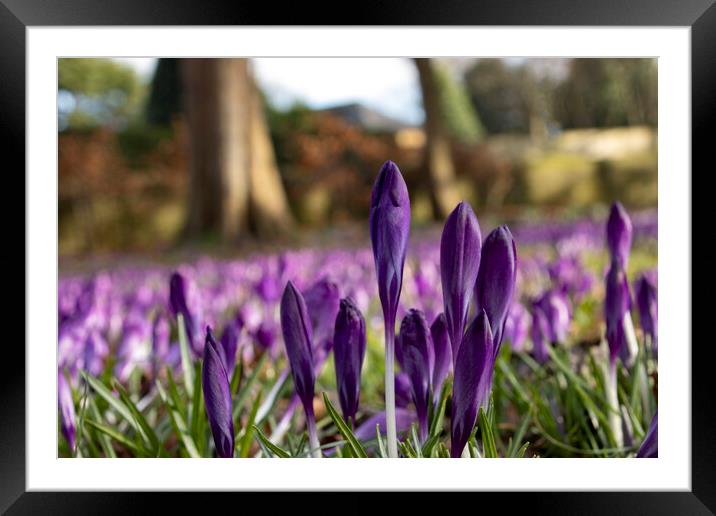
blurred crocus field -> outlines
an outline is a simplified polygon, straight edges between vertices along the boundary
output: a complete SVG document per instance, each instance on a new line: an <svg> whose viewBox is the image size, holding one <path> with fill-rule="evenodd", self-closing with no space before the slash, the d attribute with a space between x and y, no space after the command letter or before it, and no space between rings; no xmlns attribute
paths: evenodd
<svg viewBox="0 0 716 516"><path fill-rule="evenodd" d="M658 408L656 59L291 59L60 59L59 64L58 456L62 457L353 458L370 457L654 457L658 455Z"/></svg>

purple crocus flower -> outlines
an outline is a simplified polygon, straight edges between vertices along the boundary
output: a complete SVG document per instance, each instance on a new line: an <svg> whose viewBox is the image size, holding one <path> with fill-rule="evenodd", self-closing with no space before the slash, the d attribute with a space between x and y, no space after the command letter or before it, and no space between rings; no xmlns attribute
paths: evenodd
<svg viewBox="0 0 716 516"><path fill-rule="evenodd" d="M570 307L569 302L565 294L558 290L549 290L540 297L537 302L546 318L548 331L546 336L551 343L563 342L566 338L570 323Z"/></svg>
<svg viewBox="0 0 716 516"><path fill-rule="evenodd" d="M531 325L531 318L530 314L520 302L514 302L511 307L506 320L503 336L507 338L513 351L522 351Z"/></svg>
<svg viewBox="0 0 716 516"><path fill-rule="evenodd" d="M340 296L338 286L333 282L327 279L323 278L310 287L304 294L304 298L310 318L312 326L312 333L314 345L321 345L326 339L331 340L333 339L335 321L339 310Z"/></svg>
<svg viewBox="0 0 716 516"><path fill-rule="evenodd" d="M234 451L234 429L232 417L232 402L229 381L220 350L211 332L211 328L207 326L202 371L202 384L206 410L218 456L224 458L232 458Z"/></svg>
<svg viewBox="0 0 716 516"><path fill-rule="evenodd" d="M513 237L507 226L500 226L492 231L487 237L482 248L481 264L475 287L476 310L478 314L481 309L485 310L493 333L494 343L494 354L496 358L501 345L505 322L512 300L516 279L516 249Z"/></svg>
<svg viewBox="0 0 716 516"><path fill-rule="evenodd" d="M218 348L226 370L227 376L229 379L233 376L236 360L239 337L241 330L241 325L237 322L231 322L225 326L224 330L221 337L220 344Z"/></svg>
<svg viewBox="0 0 716 516"><path fill-rule="evenodd" d="M397 166L391 161L386 161L379 173L372 190L370 216L370 232L380 300L383 309L386 353L385 358L385 390L387 421L387 432L388 452L391 457L397 457L397 438L395 422L395 397L394 386L395 320L402 286L403 272L410 226L410 202L407 187Z"/></svg>
<svg viewBox="0 0 716 516"><path fill-rule="evenodd" d="M607 275L606 284L605 304L606 336L609 348L610 356L610 363L614 364L619 356L623 356L628 347L625 330L624 320L631 308L631 299L627 279L624 270L618 263L612 262Z"/></svg>
<svg viewBox="0 0 716 516"><path fill-rule="evenodd" d="M617 261L622 267L626 268L628 261L632 238L632 223L626 211L621 203L617 202L612 205L609 217L607 223L607 241L612 260Z"/></svg>
<svg viewBox="0 0 716 516"><path fill-rule="evenodd" d="M637 458L658 458L658 409L654 415L651 422L646 436L641 446L636 455Z"/></svg>
<svg viewBox="0 0 716 516"><path fill-rule="evenodd" d="M413 401L416 407L418 418L420 437L423 441L427 438L428 424L428 416L430 393L434 363L434 352L432 338L424 313L419 310L411 309L401 323L399 345L402 349L404 368L411 381Z"/></svg>
<svg viewBox="0 0 716 516"><path fill-rule="evenodd" d="M441 396L442 388L444 381L449 373L452 366L452 358L451 349L446 320L444 313L440 313L435 319L430 327L430 331L434 348L434 353L435 359L432 379L433 393L436 404Z"/></svg>
<svg viewBox="0 0 716 516"><path fill-rule="evenodd" d="M460 457L468 440L476 421L478 409L483 403L492 374L494 351L494 340L487 315L484 308L469 326L463 338L455 365L452 401L451 432L451 457Z"/></svg>
<svg viewBox="0 0 716 516"><path fill-rule="evenodd" d="M170 278L170 309L175 318L180 314L183 316L187 339L193 350L194 348L194 339L195 333L194 320L188 308L186 297L186 281L183 275L178 272L173 272Z"/></svg>
<svg viewBox="0 0 716 516"><path fill-rule="evenodd" d="M635 287L635 297L636 303L639 313L640 323L644 334L650 337L654 354L657 355L658 351L657 331L658 323L657 287L651 275L645 273L640 276L637 281Z"/></svg>
<svg viewBox="0 0 716 516"><path fill-rule="evenodd" d="M361 371L366 349L366 330L365 319L351 298L345 298L340 301L340 307L335 321L334 346L334 354L336 378L339 399L344 419L353 423L358 409L361 383Z"/></svg>
<svg viewBox="0 0 716 516"><path fill-rule="evenodd" d="M533 354L538 363L544 364L549 360L548 347L550 344L550 331L548 319L542 307L537 303L533 303L532 322L530 332L533 345Z"/></svg>
<svg viewBox="0 0 716 516"><path fill-rule="evenodd" d="M58 403L60 415L60 424L62 433L67 441L72 452L74 451L76 440L76 421L74 403L70 386L61 370L58 370Z"/></svg>
<svg viewBox="0 0 716 516"><path fill-rule="evenodd" d="M357 439L361 441L368 441L376 438L376 425L378 425L383 436L386 432L386 412L379 412L369 418L357 428L354 434ZM396 408L396 418L397 432L403 433L408 430L415 421L416 417L414 412L403 408Z"/></svg>
<svg viewBox="0 0 716 516"><path fill-rule="evenodd" d="M467 321L471 293L475 286L481 259L481 234L477 217L468 203L461 201L448 217L443 228L440 247L440 261L441 279L445 314L452 351L453 360L456 358Z"/></svg>
<svg viewBox="0 0 716 516"><path fill-rule="evenodd" d="M280 306L280 315L285 347L294 383L295 390L301 400L305 412L311 446L315 456L320 457L320 450L316 431L313 404L315 380L312 345L312 329L305 301L302 295L290 280L284 290Z"/></svg>
<svg viewBox="0 0 716 516"><path fill-rule="evenodd" d="M410 404L412 397L412 387L410 378L406 372L398 372L395 376L395 386L396 406L405 408Z"/></svg>

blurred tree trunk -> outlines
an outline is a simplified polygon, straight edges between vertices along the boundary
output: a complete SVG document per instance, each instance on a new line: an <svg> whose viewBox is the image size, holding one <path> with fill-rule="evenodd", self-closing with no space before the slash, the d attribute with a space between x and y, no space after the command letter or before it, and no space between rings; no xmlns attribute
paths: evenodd
<svg viewBox="0 0 716 516"><path fill-rule="evenodd" d="M425 114L425 130L426 136L425 159L425 168L430 192L434 218L441 221L449 214L460 201L460 194L456 187L454 167L452 157L449 137L444 120L444 116L440 100L440 94L431 60L426 58L419 58L415 60L419 76Z"/></svg>
<svg viewBox="0 0 716 516"><path fill-rule="evenodd" d="M186 235L192 237L210 233L218 234L222 241L231 242L251 231L260 236L270 227L272 233L285 229L291 221L284 191L273 157L273 151L263 115L261 102L246 59L185 59L182 64L184 96L190 144L190 187ZM269 217L271 225L263 223Z"/></svg>

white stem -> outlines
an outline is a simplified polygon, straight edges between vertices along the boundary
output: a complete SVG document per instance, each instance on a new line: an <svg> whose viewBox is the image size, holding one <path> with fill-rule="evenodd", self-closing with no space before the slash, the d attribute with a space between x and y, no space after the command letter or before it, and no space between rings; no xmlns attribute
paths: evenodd
<svg viewBox="0 0 716 516"><path fill-rule="evenodd" d="M395 398L394 361L394 328L390 328L390 324L386 324L385 331L385 347L386 351L385 360L385 396L386 422L388 454L390 458L398 458L396 421Z"/></svg>
<svg viewBox="0 0 716 516"><path fill-rule="evenodd" d="M322 458L322 455L320 447L320 443L318 439L315 418L312 414L307 414L307 422L309 438L309 443L312 454L314 458Z"/></svg>
<svg viewBox="0 0 716 516"><path fill-rule="evenodd" d="M461 458L471 458L471 456L469 450L469 445L466 445L463 449L461 456Z"/></svg>
<svg viewBox="0 0 716 516"><path fill-rule="evenodd" d="M631 367L638 354L638 345L635 332L632 318L630 312L627 312L622 320L628 351L628 355L629 357L627 366Z"/></svg>
<svg viewBox="0 0 716 516"><path fill-rule="evenodd" d="M609 421L615 441L616 447L621 448L623 445L623 436L621 418L618 400L618 393L616 367L616 363L612 362L609 367L607 393L609 405Z"/></svg>

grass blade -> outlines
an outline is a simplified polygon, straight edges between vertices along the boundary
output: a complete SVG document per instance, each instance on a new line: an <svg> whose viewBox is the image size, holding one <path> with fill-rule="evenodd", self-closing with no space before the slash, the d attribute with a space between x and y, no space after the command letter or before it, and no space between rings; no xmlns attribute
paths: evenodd
<svg viewBox="0 0 716 516"><path fill-rule="evenodd" d="M270 441L256 425L254 425L253 428L256 433L256 436L262 446L271 453L277 457L282 458L290 458L289 453L284 450Z"/></svg>
<svg viewBox="0 0 716 516"><path fill-rule="evenodd" d="M182 314L177 314L177 321L181 359L184 382L186 390L190 397L193 397L194 387L194 372L186 330L184 319Z"/></svg>
<svg viewBox="0 0 716 516"><path fill-rule="evenodd" d="M348 446L350 446L354 455L359 458L367 458L367 454L365 450L341 416L336 410L328 398L327 394L324 391L323 397L326 408L329 415L333 420L342 436L347 442Z"/></svg>

